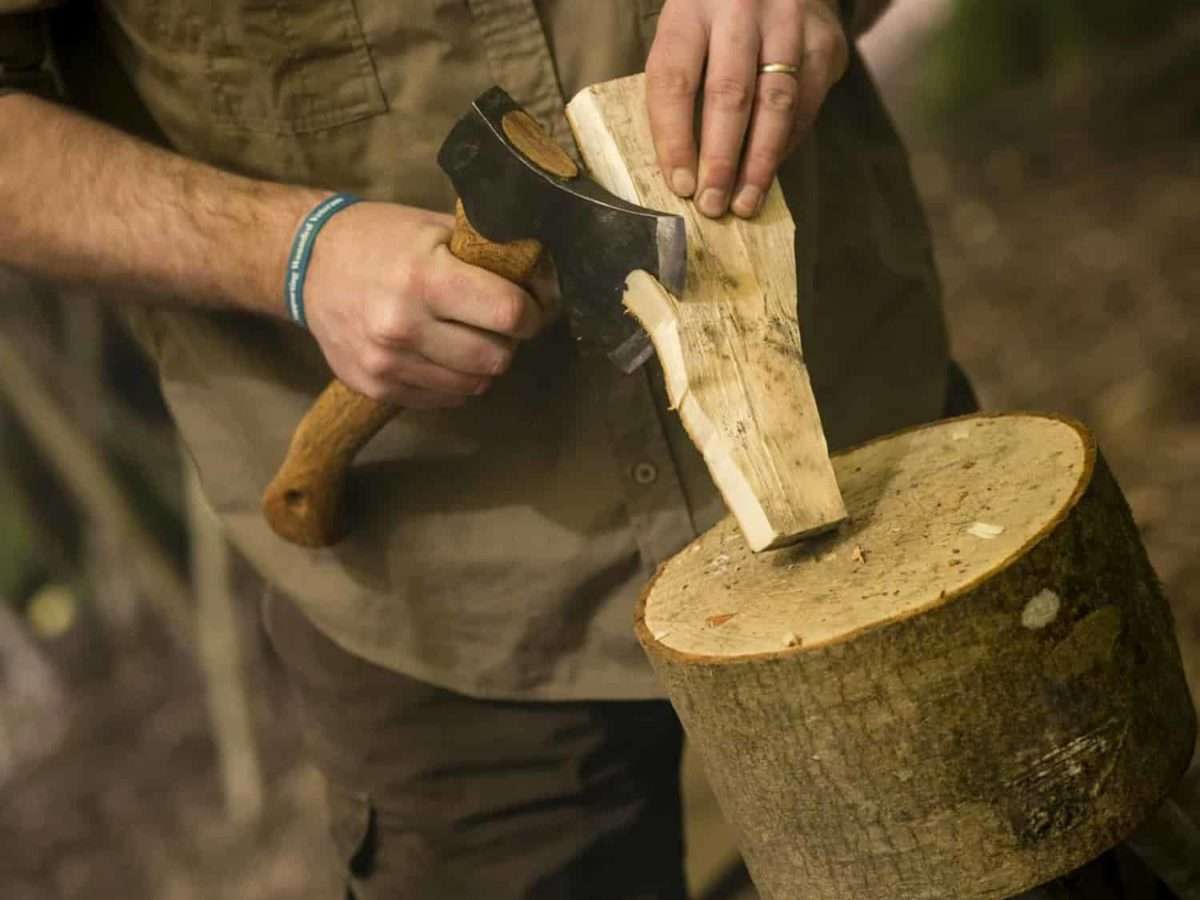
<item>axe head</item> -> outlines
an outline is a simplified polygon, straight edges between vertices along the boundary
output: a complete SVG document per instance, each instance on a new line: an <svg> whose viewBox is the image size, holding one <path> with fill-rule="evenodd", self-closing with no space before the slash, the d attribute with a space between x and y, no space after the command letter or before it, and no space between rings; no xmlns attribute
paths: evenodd
<svg viewBox="0 0 1200 900"><path fill-rule="evenodd" d="M521 109L504 90L495 87L479 97L445 140L437 160L454 183L472 227L494 243L535 238L550 254L557 270L563 303L575 335L600 348L623 371L632 372L653 353L649 337L622 305L627 276L636 269L648 272L678 297L683 291L686 268L686 232L683 218L651 210L623 201L584 176L564 178L544 170L513 145L501 123L506 115Z"/></svg>

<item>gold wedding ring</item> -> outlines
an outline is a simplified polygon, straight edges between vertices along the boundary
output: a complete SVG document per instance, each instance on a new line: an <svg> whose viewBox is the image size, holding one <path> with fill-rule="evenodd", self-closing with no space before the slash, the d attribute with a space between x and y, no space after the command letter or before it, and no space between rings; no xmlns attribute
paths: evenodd
<svg viewBox="0 0 1200 900"><path fill-rule="evenodd" d="M760 66L758 70L759 75L777 73L798 76L802 71L800 66L780 63L768 63Z"/></svg>

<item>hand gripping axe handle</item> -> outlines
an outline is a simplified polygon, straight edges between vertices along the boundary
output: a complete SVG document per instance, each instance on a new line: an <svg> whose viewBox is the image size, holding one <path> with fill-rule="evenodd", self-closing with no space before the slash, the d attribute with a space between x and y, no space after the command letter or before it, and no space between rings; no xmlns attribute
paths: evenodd
<svg viewBox="0 0 1200 900"><path fill-rule="evenodd" d="M677 295L682 291L686 261L685 229L682 219L626 203L579 174L572 160L502 89L494 88L481 96L452 130L439 153L439 162L451 177L460 196L450 248L455 257L518 283L528 283L544 251L549 251L557 272L563 304L574 333L604 351L622 371L634 371L653 352L648 337L622 305L626 277L634 270L646 270ZM283 539L307 547L328 547L345 535L344 500L345 477L359 449L395 415L399 408L364 397L335 379L320 395L298 425L279 470L265 491L261 508L272 529Z"/></svg>

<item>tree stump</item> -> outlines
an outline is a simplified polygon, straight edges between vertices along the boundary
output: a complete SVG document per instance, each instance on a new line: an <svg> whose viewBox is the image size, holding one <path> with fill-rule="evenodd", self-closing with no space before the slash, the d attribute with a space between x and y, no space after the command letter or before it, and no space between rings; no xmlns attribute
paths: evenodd
<svg viewBox="0 0 1200 900"><path fill-rule="evenodd" d="M1195 724L1169 611L1122 495L1084 427L1047 415L972 416L892 435L835 457L834 464L851 519L838 533L779 550L753 554L730 517L663 566L638 608L637 632L702 758L722 809L737 829L750 872L764 900L917 900L1009 897L1085 863L1129 834L1183 772L1193 749Z"/></svg>

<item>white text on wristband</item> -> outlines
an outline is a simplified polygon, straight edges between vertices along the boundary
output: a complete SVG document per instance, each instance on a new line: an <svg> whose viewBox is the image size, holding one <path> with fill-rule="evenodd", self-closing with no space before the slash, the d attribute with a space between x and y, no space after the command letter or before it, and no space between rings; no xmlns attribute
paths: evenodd
<svg viewBox="0 0 1200 900"><path fill-rule="evenodd" d="M310 211L300 223L290 248L285 277L285 302L290 318L299 325L307 328L304 303L304 286L315 240L321 229L334 214L360 201L359 197L346 193L338 193L324 200Z"/></svg>

